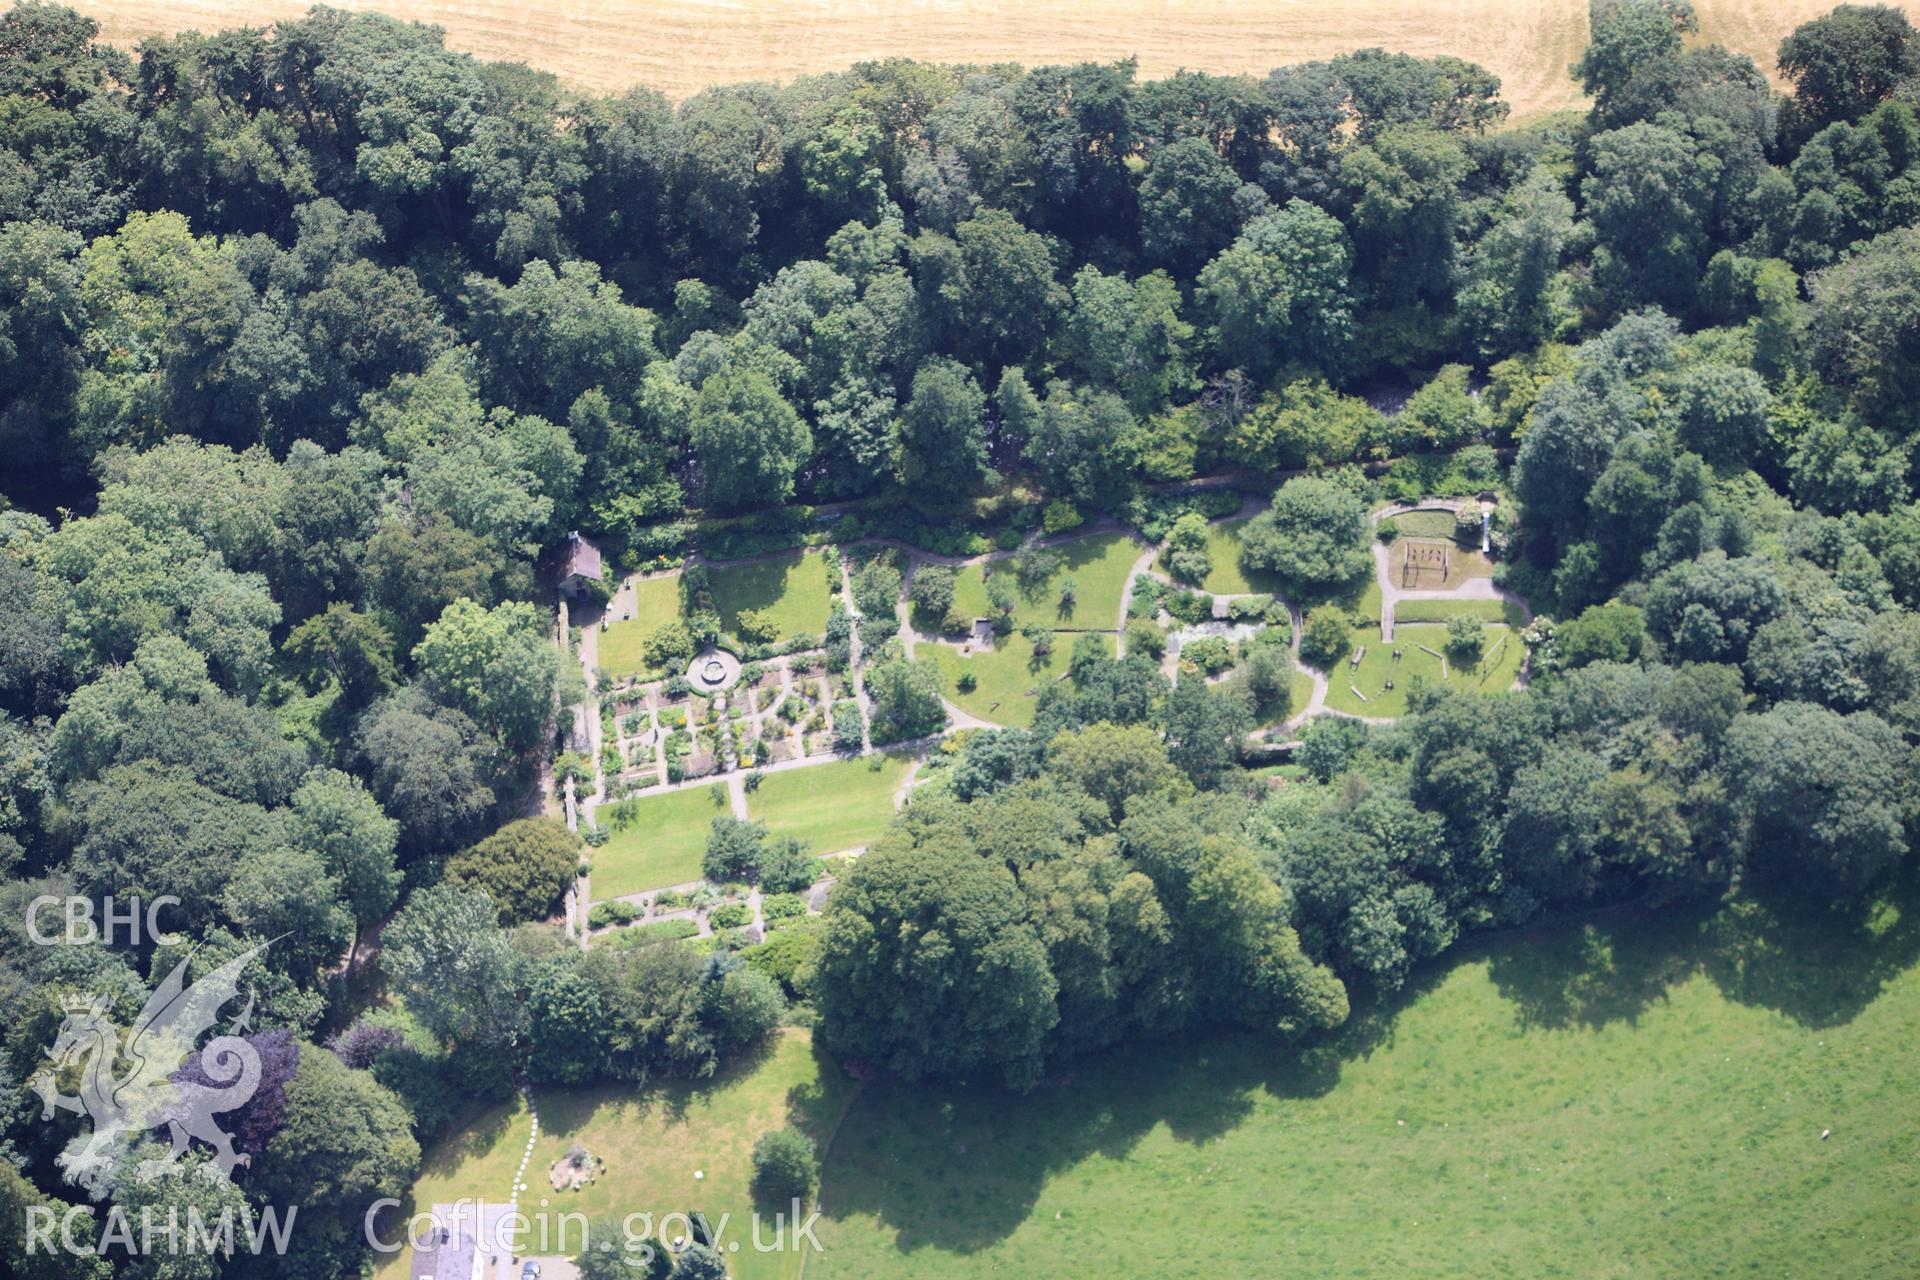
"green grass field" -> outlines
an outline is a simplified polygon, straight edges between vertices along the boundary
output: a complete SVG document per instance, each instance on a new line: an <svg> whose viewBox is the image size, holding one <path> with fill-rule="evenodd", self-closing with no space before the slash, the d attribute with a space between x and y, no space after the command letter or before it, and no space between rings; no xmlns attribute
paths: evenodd
<svg viewBox="0 0 1920 1280"><path fill-rule="evenodd" d="M1383 597L1380 585L1375 574L1370 571L1361 581L1357 589L1350 589L1341 596L1339 602L1352 616L1359 625L1377 627L1380 621Z"/></svg>
<svg viewBox="0 0 1920 1280"><path fill-rule="evenodd" d="M711 590L725 630L735 633L740 612L749 609L770 611L782 641L802 632L817 636L823 631L830 611L829 580L821 553L796 551L757 562L710 566Z"/></svg>
<svg viewBox="0 0 1920 1280"><path fill-rule="evenodd" d="M808 1265L808 1280L960 1280L999 1275L1195 1277L1501 1277L1912 1276L1914 1223L1920 1210L1920 1108L1913 1046L1920 1032L1920 910L1909 880L1898 900L1863 918L1805 918L1749 901L1715 912L1601 916L1470 946L1386 1006L1361 1007L1337 1038L1302 1054L1250 1035L1203 1035L1081 1062L1031 1094L886 1081L868 1089L842 1126L824 1176L825 1252Z"/></svg>
<svg viewBox="0 0 1920 1280"><path fill-rule="evenodd" d="M1304 614L1324 603L1335 604L1349 615L1357 626L1378 626L1383 595L1376 574L1376 567L1369 557L1365 573L1345 583L1315 589L1296 598L1288 597L1289 601Z"/></svg>
<svg viewBox="0 0 1920 1280"><path fill-rule="evenodd" d="M1452 510L1436 509L1419 509L1391 517L1392 522L1403 536L1452 540L1455 532L1455 514Z"/></svg>
<svg viewBox="0 0 1920 1280"><path fill-rule="evenodd" d="M1312 676L1296 665L1291 672L1289 684L1289 704L1284 714L1276 713L1257 720L1256 727L1265 728L1277 726L1306 710L1311 699L1313 688Z"/></svg>
<svg viewBox="0 0 1920 1280"><path fill-rule="evenodd" d="M641 652L645 639L657 627L680 616L679 577L678 573L656 578L635 580L633 584L633 618L611 620L598 638L599 666L617 677L631 675L656 676L670 673L650 671ZM613 607L614 615L620 611L624 597L619 597Z"/></svg>
<svg viewBox="0 0 1920 1280"><path fill-rule="evenodd" d="M1440 659L1420 648L1421 644L1444 653L1446 636L1444 626L1397 626L1393 642L1382 641L1377 632L1357 631L1356 640L1366 647L1357 671L1343 658L1328 675L1329 686L1326 704L1329 708L1370 717L1398 717L1406 713L1410 691L1416 677L1434 685L1442 682ZM1525 653L1517 635L1503 627L1489 626L1483 661L1474 669L1462 669L1449 661L1447 685L1474 692L1491 693L1511 688ZM1349 686L1357 687L1366 699L1356 697ZM1397 647L1403 655L1396 662L1391 655ZM1396 686L1390 690L1384 686L1390 677Z"/></svg>
<svg viewBox="0 0 1920 1280"><path fill-rule="evenodd" d="M1209 573L1199 587L1212 594L1285 594L1284 586L1276 576L1267 572L1246 567L1240 561L1240 532L1247 520L1234 520L1207 525L1207 549L1211 565ZM1162 573L1167 572L1163 556L1155 565Z"/></svg>
<svg viewBox="0 0 1920 1280"><path fill-rule="evenodd" d="M1502 599L1441 600L1437 599L1405 599L1396 604L1395 624L1431 622L1442 623L1455 616L1472 616L1490 623L1502 623L1517 630L1525 627L1525 614L1518 604Z"/></svg>
<svg viewBox="0 0 1920 1280"><path fill-rule="evenodd" d="M1015 626L1036 622L1049 628L1083 630L1114 630L1117 625L1121 597L1132 567L1144 552L1140 545L1123 534L1096 534L1063 542L1050 549L1060 558L1060 568L1032 593L1015 592ZM955 607L968 618L988 617L993 611L981 564L967 566L956 573ZM1058 598L1060 581L1070 574L1078 587L1073 609L1063 611ZM997 571L1011 575L1010 557L990 562Z"/></svg>
<svg viewBox="0 0 1920 1280"><path fill-rule="evenodd" d="M1039 692L1049 684L1064 678L1070 666L1071 638L1059 635L1045 665L1034 667L1032 645L1017 633L1001 638L994 650L963 657L955 648L942 644L920 644L916 655L932 658L941 670L946 698L967 712L999 725L1026 727L1033 723ZM973 671L978 685L971 693L959 693L955 682L962 671ZM1109 653L1114 650L1113 637L1106 637Z"/></svg>
<svg viewBox="0 0 1920 1280"><path fill-rule="evenodd" d="M894 817L893 794L911 765L911 756L898 753L835 762L768 774L747 798L750 817L766 823L773 833L803 839L814 853L823 854L870 844L886 830Z"/></svg>
<svg viewBox="0 0 1920 1280"><path fill-rule="evenodd" d="M596 901L701 879L701 861L714 817L732 813L726 802L716 804L706 784L649 797L638 797L617 803L631 807L632 820L613 830L605 845L587 852L592 865L590 892ZM612 827L613 819L604 808L599 815L602 824Z"/></svg>
<svg viewBox="0 0 1920 1280"><path fill-rule="evenodd" d="M1284 710L1276 708L1264 717L1255 711L1254 727L1259 730L1277 727L1306 709L1311 698L1313 686L1312 677L1296 666L1291 672L1289 684L1289 704Z"/></svg>
<svg viewBox="0 0 1920 1280"><path fill-rule="evenodd" d="M590 1220L649 1213L656 1224L668 1214L700 1211L721 1231L721 1245L737 1239L741 1248L726 1255L736 1280L788 1280L800 1272L799 1252L756 1253L749 1218L755 1207L750 1187L752 1146L762 1133L793 1124L823 1144L852 1096L850 1084L833 1063L813 1049L809 1032L789 1028L757 1056L697 1084L677 1083L638 1092L629 1083L574 1090L540 1090L536 1095L541 1123L519 1208L539 1227L540 1199L548 1197L556 1234L560 1213L582 1213ZM488 1110L462 1132L428 1150L411 1198L420 1208L470 1195L504 1202L531 1129L524 1102ZM595 1183L575 1191L555 1192L546 1172L576 1142L607 1163ZM395 1253L376 1271L378 1280L405 1280L411 1260ZM533 1256L559 1254L557 1237L544 1250L535 1235L522 1251ZM771 1220L763 1226L762 1240L773 1240ZM726 1228L719 1228L720 1214L732 1215Z"/></svg>
<svg viewBox="0 0 1920 1280"><path fill-rule="evenodd" d="M1296 667L1290 678L1290 691L1291 709L1288 716L1296 715L1305 709L1311 699L1313 688L1313 678L1305 671Z"/></svg>
<svg viewBox="0 0 1920 1280"><path fill-rule="evenodd" d="M1377 627L1379 623L1383 596L1373 567L1370 563L1368 573L1329 595L1299 605L1304 614L1321 603L1333 603L1346 612L1357 627Z"/></svg>

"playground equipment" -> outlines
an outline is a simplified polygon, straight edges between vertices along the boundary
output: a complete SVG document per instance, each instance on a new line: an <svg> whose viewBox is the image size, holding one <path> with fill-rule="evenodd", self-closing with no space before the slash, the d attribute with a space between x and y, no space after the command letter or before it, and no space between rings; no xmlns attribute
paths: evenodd
<svg viewBox="0 0 1920 1280"><path fill-rule="evenodd" d="M1403 539L1400 544L1402 551L1401 588L1419 587L1423 574L1437 571L1441 584L1446 581L1450 572L1450 544Z"/></svg>

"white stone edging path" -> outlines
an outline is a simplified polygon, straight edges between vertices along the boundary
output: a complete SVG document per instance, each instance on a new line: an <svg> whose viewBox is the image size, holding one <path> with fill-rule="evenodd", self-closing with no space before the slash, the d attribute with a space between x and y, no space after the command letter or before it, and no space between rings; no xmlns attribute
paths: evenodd
<svg viewBox="0 0 1920 1280"><path fill-rule="evenodd" d="M509 1212L517 1212L517 1205L520 1193L529 1189L525 1180L528 1165L539 1135L539 1118L531 1086L521 1085L520 1092L526 1103L530 1116L530 1133L515 1174L508 1202Z"/></svg>

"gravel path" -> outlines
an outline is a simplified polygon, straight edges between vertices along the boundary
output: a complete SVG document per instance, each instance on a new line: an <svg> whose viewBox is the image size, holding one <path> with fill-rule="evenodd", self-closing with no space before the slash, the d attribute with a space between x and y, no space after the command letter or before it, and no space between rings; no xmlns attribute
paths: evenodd
<svg viewBox="0 0 1920 1280"><path fill-rule="evenodd" d="M894 613L905 652L915 658L921 644L949 643L943 638L919 632L911 622L910 589L914 573L929 563L957 568L1009 559L1016 550L995 550L971 556L950 556L927 551L889 538L867 538L843 547L840 568L844 600L857 622L860 616L852 601L852 550L861 546L893 548L907 559ZM1485 578L1473 578L1450 590L1408 590L1393 583L1387 547L1375 541L1369 549L1381 596L1380 641L1393 641L1396 605L1405 599L1500 600L1514 604L1529 621L1532 615L1525 600ZM1125 628L1133 600L1135 579L1142 575L1172 581L1155 567L1160 548L1108 515L1060 534L1029 539L1045 547L1100 533L1124 533L1142 547L1123 586L1114 625L1117 655L1126 655ZM1312 690L1307 703L1284 722L1283 728L1295 729L1315 715L1338 715L1375 724L1392 723L1391 719L1351 715L1326 707L1329 676L1298 661L1305 616L1291 600L1276 597L1287 610L1292 634L1290 652L1296 667L1310 678ZM583 610L579 659L589 676L589 695L575 712L575 729L596 764L601 746L598 699L591 689L591 676L598 663L598 614ZM917 758L893 796L896 809L902 806L927 751L952 731L1002 727L943 699L950 723L941 734L884 748L912 751ZM762 773L780 772L851 758L838 752L798 757L759 767ZM1458 509L1465 501L1432 500L1387 506L1372 513L1374 520L1419 509ZM871 741L871 703L861 682L855 680L853 692L868 726L859 756L880 751ZM1268 507L1266 499L1247 495L1235 512L1209 521L1218 524L1250 518ZM664 734L654 713L656 701L651 693L644 695L654 733L656 767L665 775ZM724 776L736 816L746 816L743 776L736 769ZM596 791L576 798L582 820L591 823L595 809L608 798L596 773ZM725 561L693 556L688 561L720 565L756 563L790 555L792 549ZM706 777L648 788L642 796L710 785L714 778ZM584 926L584 904L591 901L590 885L583 879L578 886L578 904L567 912ZM1200 482L1158 487L1170 491L1238 482L1239 477L1212 477ZM854 671L859 671L863 647L856 627L852 645ZM1163 664L1170 678L1177 676L1177 652L1170 651ZM645 897L658 889L622 897L631 902Z"/></svg>

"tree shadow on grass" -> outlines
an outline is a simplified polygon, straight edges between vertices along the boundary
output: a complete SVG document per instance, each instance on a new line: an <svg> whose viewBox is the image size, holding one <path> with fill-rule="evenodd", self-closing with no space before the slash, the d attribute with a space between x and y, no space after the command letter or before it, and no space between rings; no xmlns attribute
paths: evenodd
<svg viewBox="0 0 1920 1280"><path fill-rule="evenodd" d="M1571 922L1526 929L1474 948L1487 956L1490 978L1514 1009L1515 1020L1521 1028L1599 1027L1619 1020L1634 1024L1645 1011L1664 1001L1668 990L1700 969L1700 931L1708 912L1697 908L1676 908L1662 916L1643 909L1619 908Z"/></svg>
<svg viewBox="0 0 1920 1280"><path fill-rule="evenodd" d="M1251 579L1256 572L1268 586L1261 588L1281 595L1304 614L1322 605L1332 604L1351 614L1357 613L1363 605L1368 589L1374 582L1375 565L1368 555L1363 572L1358 570L1348 578L1330 582L1303 582L1284 579L1270 571L1257 569L1242 560L1242 569Z"/></svg>
<svg viewBox="0 0 1920 1280"><path fill-rule="evenodd" d="M1362 1000L1338 1032L1299 1043L1231 1029L1204 1031L1092 1055L1063 1065L1030 1094L1014 1094L996 1085L948 1085L883 1079L857 1100L834 1141L821 1197L828 1216L870 1215L879 1219L903 1255L925 1248L961 1254L993 1247L1028 1220L1051 1177L1091 1157L1124 1160L1156 1129L1185 1145L1205 1146L1250 1120L1266 1095L1276 1098L1316 1098L1336 1085L1343 1065L1390 1044L1399 1010L1445 978L1445 967L1435 967L1389 997Z"/></svg>
<svg viewBox="0 0 1920 1280"><path fill-rule="evenodd" d="M1860 904L1829 905L1761 887L1713 907L1612 910L1573 924L1529 930L1508 941L1485 944L1490 973L1523 1027L1599 1027L1615 1021L1633 1022L1677 984L1699 974L1709 978L1730 1001L1774 1010L1805 1027L1817 1029L1848 1023L1873 1001L1888 981L1920 961L1920 873L1907 864L1876 894Z"/></svg>
<svg viewBox="0 0 1920 1280"><path fill-rule="evenodd" d="M992 1085L957 1086L881 1080L857 1101L838 1133L826 1172L821 1201L830 1217L864 1215L876 1218L904 1256L925 1247L963 1255L997 1245L1030 1218L1049 1180L1092 1156L1123 1159L1158 1127L1183 1144L1205 1145L1249 1120L1262 1101L1319 1098L1337 1086L1346 1067L1394 1045L1400 1013L1444 982L1460 963L1483 963L1522 1027L1557 1028L1631 1022L1664 1000L1674 984L1705 975L1732 1001L1775 1010L1809 1029L1845 1023L1866 1008L1892 978L1920 961L1920 878L1910 866L1871 903L1856 909L1822 910L1767 893L1716 906L1671 909L1619 908L1478 940L1415 972L1402 990L1356 995L1348 1023L1326 1035L1295 1043L1243 1033L1211 1032L1099 1054L1064 1065L1036 1091L1021 1096Z"/></svg>
<svg viewBox="0 0 1920 1280"><path fill-rule="evenodd" d="M1752 897L1727 907L1706 924L1712 944L1703 961L1703 969L1729 999L1778 1011L1802 1026L1817 1029L1848 1023L1877 998L1887 983L1920 961L1920 869L1909 860L1884 892L1860 906L1825 909L1780 895Z"/></svg>
<svg viewBox="0 0 1920 1280"><path fill-rule="evenodd" d="M537 1088L542 1130L549 1137L565 1140L587 1133L604 1124L603 1108L612 1107L642 1118L654 1114L667 1126L687 1123L694 1105L715 1090L749 1078L764 1066L778 1048L777 1038L772 1037L740 1051L711 1077L694 1079L658 1077L642 1085L627 1081L609 1081L586 1086Z"/></svg>
<svg viewBox="0 0 1920 1280"><path fill-rule="evenodd" d="M805 563L797 552L747 564L717 566L710 570L717 609L729 623L743 610L766 610L777 604L786 593L788 574Z"/></svg>
<svg viewBox="0 0 1920 1280"><path fill-rule="evenodd" d="M514 1102L492 1104L474 1113L463 1123L457 1123L449 1127L447 1138L430 1146L421 1166L421 1175L448 1176L468 1160L483 1158L508 1136L519 1110Z"/></svg>

